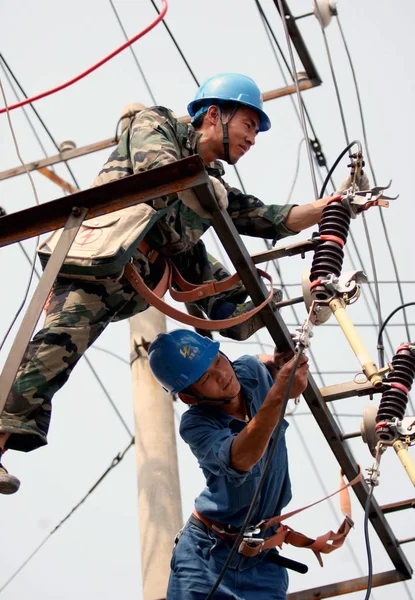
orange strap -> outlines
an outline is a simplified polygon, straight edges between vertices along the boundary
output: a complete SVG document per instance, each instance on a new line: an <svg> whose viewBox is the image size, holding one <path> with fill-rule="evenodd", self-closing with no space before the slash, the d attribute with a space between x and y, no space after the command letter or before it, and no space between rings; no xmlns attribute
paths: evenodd
<svg viewBox="0 0 415 600"><path fill-rule="evenodd" d="M256 314L272 300L273 294L272 277L267 273L258 269L259 274L269 280L271 285L268 297L258 306L249 311L238 316L220 320L211 320L195 317L182 312L176 309L162 300L162 297L168 289L173 298L178 295L172 288L174 270L170 262L166 258L163 275L161 279L154 291L150 290L132 263L130 262L125 266L124 275L139 294L146 302L159 310L166 315L180 322L200 329L213 330L219 330L234 326L244 322ZM207 290L218 290L222 292L239 281L239 276L235 275L225 280L227 286L218 286L216 284L225 282L209 282L200 286L195 286L186 281L186 285L192 289L187 292L186 301L194 301L210 295ZM185 281L180 276L180 281Z"/></svg>
<svg viewBox="0 0 415 600"><path fill-rule="evenodd" d="M280 526L275 534L265 539L245 538L241 543L238 551L242 554L249 557L255 556L265 550L282 546L283 543L312 550L316 556L321 566L323 566L321 554L328 554L341 547L354 524L351 518L351 508L350 497L348 488L361 481L363 475L360 474L346 485L341 474L341 482L339 490L313 503L286 514L263 521L257 525L262 532L276 525ZM314 539L281 524L286 519L324 501L339 493L340 495L340 506L345 517L337 532L330 531ZM194 515L213 531L217 536L226 539L236 540L238 533L228 533L220 523L206 518L195 510Z"/></svg>
<svg viewBox="0 0 415 600"><path fill-rule="evenodd" d="M175 265L171 263L171 265L173 272L173 279L181 291L170 288L169 292L173 299L179 302L193 302L209 296L212 296L226 291L240 281L240 277L237 273L220 281L214 280L201 284L193 284L184 279Z"/></svg>

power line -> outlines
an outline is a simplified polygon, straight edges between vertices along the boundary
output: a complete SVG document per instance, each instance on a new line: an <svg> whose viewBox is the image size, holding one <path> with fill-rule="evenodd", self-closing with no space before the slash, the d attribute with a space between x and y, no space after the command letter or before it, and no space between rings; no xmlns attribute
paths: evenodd
<svg viewBox="0 0 415 600"><path fill-rule="evenodd" d="M7 580L0 588L0 593L4 591L6 588L41 549L58 529L64 524L87 499L103 481L112 469L113 469L122 461L125 455L134 443L134 437L132 437L129 443L124 450L120 452L115 456L110 465L93 485L80 501L76 504L58 524L43 540L27 558L11 576Z"/></svg>
<svg viewBox="0 0 415 600"><path fill-rule="evenodd" d="M60 152L60 148L56 141L37 110L31 103L30 107L37 118L50 139L56 149ZM10 75L24 97L27 99L28 97L25 91L14 73L2 54L0 52L0 59L3 63ZM70 174L75 185L79 190L80 187L71 168L67 162L63 158L63 161L67 169ZM38 140L41 147L46 157L48 156L41 142Z"/></svg>
<svg viewBox="0 0 415 600"><path fill-rule="evenodd" d="M140 65L136 54L134 49L132 45L129 48L132 55L135 63L140 73L145 85L154 105L158 104L157 103L147 79ZM112 0L109 0L111 6L114 12L116 18L126 40L128 41L128 36L122 22L118 12Z"/></svg>
<svg viewBox="0 0 415 600"><path fill-rule="evenodd" d="M359 87L355 71L353 62L338 14L337 12L337 22L349 63L351 70L358 103L359 110L364 142L368 158L369 168L370 168L374 184L377 185L376 177L372 161L370 155L365 121ZM386 241L394 270L398 288L401 304L405 303L403 292L400 283L399 273L396 261L386 226L381 208L379 206L379 214ZM410 334L407 320L406 311L404 311L404 318L406 326L406 331L409 342L410 340Z"/></svg>

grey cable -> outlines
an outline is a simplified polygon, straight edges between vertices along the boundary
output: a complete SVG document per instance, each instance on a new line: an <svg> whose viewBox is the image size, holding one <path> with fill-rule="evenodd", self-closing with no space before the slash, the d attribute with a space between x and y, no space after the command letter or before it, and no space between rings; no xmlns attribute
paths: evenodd
<svg viewBox="0 0 415 600"><path fill-rule="evenodd" d="M131 44L129 47L130 52L143 80L149 94L154 105L158 104L157 103L147 79L140 65L136 54L134 49ZM118 12L112 0L109 0L111 6L126 41L130 40L129 39Z"/></svg>
<svg viewBox="0 0 415 600"><path fill-rule="evenodd" d="M362 129L368 162L374 184L377 185L377 181L370 153L367 135L366 126L363 110L359 87L352 58L348 46L339 17L337 12L337 22L349 62L354 83L359 110ZM382 210L379 206L379 213L383 230L394 270L400 298L401 304L405 303L397 265L395 257L385 223ZM406 310L404 313L404 318L406 329L406 334L409 342L411 337L407 320Z"/></svg>
<svg viewBox="0 0 415 600"><path fill-rule="evenodd" d="M60 152L59 146L37 110L31 103L30 106L39 121L56 149ZM2 54L0 52L0 60L2 61L21 92L27 100L28 96L21 85L19 81L12 70ZM80 187L72 170L68 163L63 159L62 161L65 165L68 171L71 176L74 183L77 188L80 189Z"/></svg>
<svg viewBox="0 0 415 600"><path fill-rule="evenodd" d="M0 588L0 593L4 591L6 588L41 549L52 536L74 513L86 500L106 477L110 471L116 467L122 460L129 449L134 443L134 437L132 437L130 442L125 449L117 454L112 461L110 465L84 496L55 527L44 539L18 568L6 581Z"/></svg>

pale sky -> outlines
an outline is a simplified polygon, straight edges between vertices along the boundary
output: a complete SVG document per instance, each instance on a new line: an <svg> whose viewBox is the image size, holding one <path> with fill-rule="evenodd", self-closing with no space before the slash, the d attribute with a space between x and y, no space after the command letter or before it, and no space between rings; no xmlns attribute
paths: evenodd
<svg viewBox="0 0 415 600"><path fill-rule="evenodd" d="M80 362L67 385L56 395L48 446L30 454L8 452L3 463L23 481L18 495L0 497L3 554L0 569L0 587L80 499L130 440L84 360ZM415 213L412 204L415 85L412 76L415 10L410 0L393 4L384 0L339 0L338 9L359 82L373 164L379 185L393 180L392 191L401 197L383 212L402 282L405 301L413 301L415 288L410 251ZM77 511L59 530L0 595L0 600L59 600L99 598L141 599L139 532L134 449ZM123 43L124 39L109 2L101 0L62 2L20 0L13 3L1 2L0 49L25 91L31 96L69 80ZM284 84L253 0L170 0L167 22L200 82L216 72L233 71L251 75L265 93ZM151 104L150 97L128 49L105 66L70 88L34 104L58 143L69 138L81 146L112 137L123 105L135 101ZM258 135L256 146L237 164L246 189L268 204L285 202L292 184L302 132L289 97L265 103L273 125L269 133ZM290 510L315 500L338 487L338 465L303 400L287 434L293 490ZM174 110L178 116L184 115L197 87L162 24L133 46L157 102ZM302 95L330 166L346 145L320 27L314 16L297 21L324 84ZM131 430L133 423L128 321L110 326L87 355ZM368 574L363 534L363 511L353 496L355 527L345 547L325 558L324 570L304 551L285 550L285 554L310 565L307 576L290 573L290 592ZM326 385L351 380L361 367L333 319L316 330L311 348ZM1 249L2 303L0 337L4 334L24 294L30 268L18 245ZM363 140L353 81L337 24L333 19L327 33L351 139ZM379 504L413 498L413 488L392 449L382 459L380 486L374 490ZM193 456L178 438L178 454L184 521L189 517L195 497L203 488L203 477ZM341 516L336 499L293 519L290 525L313 536L338 527ZM130 38L157 16L150 0L115 0L114 4ZM377 208L366 213L380 282L395 280ZM376 361L375 310L368 290L348 311ZM0 183L0 204L10 213L35 204L28 178L21 176ZM27 163L44 157L21 109L11 114L22 156ZM301 276L313 258L309 253L304 261L295 257L278 262L290 296L301 295ZM367 398L336 402L339 424L345 432L358 431ZM110 152L104 151L70 162L82 189L89 186ZM272 340L266 331L245 343L233 343L216 334L229 357L272 349ZM310 172L303 143L298 180L291 201L303 204L313 199ZM5 117L0 115L0 171L19 165ZM351 222L361 261L349 241L350 253L357 268L364 266L373 281L361 218ZM388 519L398 540L415 535L412 513L393 513ZM372 599L415 598L413 581L374 590ZM393 568L375 533L370 530L375 574ZM383 318L400 303L396 283L380 285ZM34 177L41 203L62 196L61 190L37 173ZM287 57L287 49L281 22L272 0L261 2ZM372 457L360 438L349 445L364 470L372 465ZM289 5L295 16L312 11L312 0L290 0ZM50 156L57 153L29 108L27 112ZM393 348L406 339L403 326L388 327ZM210 232L204 237L210 251L220 259L223 252ZM266 249L261 241L243 238L252 254ZM16 100L1 68L0 73L10 105ZM281 313L292 331L296 322L291 308ZM339 182L348 174L345 159L334 176ZM415 545L402 546L410 562L415 563ZM300 323L306 316L304 305L294 307ZM233 169L227 168L227 182L238 185ZM66 168L59 165L56 172L72 183ZM34 251L34 239L24 243L31 256ZM185 407L176 403L177 424ZM312 231L300 233L292 241L308 238ZM11 335L0 360L3 364L12 339ZM364 598L364 591L346 596L352 599ZM396 316L392 324L403 324L402 313ZM280 282L273 266L269 266L276 283ZM346 255L344 271L353 268ZM409 322L415 322L412 310L407 311ZM117 359L97 348L117 353ZM168 321L169 330L179 326Z"/></svg>

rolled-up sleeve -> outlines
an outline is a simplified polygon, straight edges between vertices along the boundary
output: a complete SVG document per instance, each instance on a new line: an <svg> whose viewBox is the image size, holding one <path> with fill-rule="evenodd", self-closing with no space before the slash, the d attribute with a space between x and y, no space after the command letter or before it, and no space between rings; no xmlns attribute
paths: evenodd
<svg viewBox="0 0 415 600"><path fill-rule="evenodd" d="M229 428L225 428L213 420L204 416L200 416L189 411L182 416L180 430L180 434L183 439L190 447L197 459L201 468L213 475L218 477L223 476L232 484L237 487L252 477L257 477L260 472L258 463L249 471L240 471L232 467L231 462L231 450L232 444L237 434L232 433Z"/></svg>

